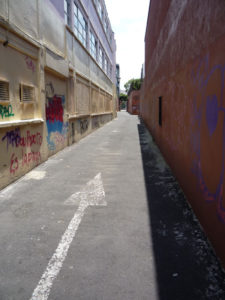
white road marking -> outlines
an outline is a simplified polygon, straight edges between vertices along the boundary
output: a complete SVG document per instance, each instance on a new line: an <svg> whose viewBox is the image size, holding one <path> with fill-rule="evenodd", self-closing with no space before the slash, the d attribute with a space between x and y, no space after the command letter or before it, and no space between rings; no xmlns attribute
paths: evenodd
<svg viewBox="0 0 225 300"><path fill-rule="evenodd" d="M72 219L70 222L68 227L63 235L59 244L48 264L46 269L41 278L30 299L31 300L47 300L51 290L52 285L54 280L57 276L61 269L64 261L67 255L70 245L73 240L84 215L86 209L90 206L106 206L107 204L105 200L105 194L101 177L101 173L100 173L87 183L87 184L81 191L74 194L69 197L65 202L65 204L70 204L77 203L79 198L79 206Z"/></svg>

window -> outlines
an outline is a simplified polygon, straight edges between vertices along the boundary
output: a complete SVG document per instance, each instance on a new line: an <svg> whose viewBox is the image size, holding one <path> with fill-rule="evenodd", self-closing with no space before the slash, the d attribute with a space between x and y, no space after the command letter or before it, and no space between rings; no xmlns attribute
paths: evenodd
<svg viewBox="0 0 225 300"><path fill-rule="evenodd" d="M105 17L104 24L104 28L106 33L107 33L108 23L106 18Z"/></svg>
<svg viewBox="0 0 225 300"><path fill-rule="evenodd" d="M5 81L0 81L0 101L9 101L9 82Z"/></svg>
<svg viewBox="0 0 225 300"><path fill-rule="evenodd" d="M30 102L34 101L34 87L32 86L21 84L20 85L20 101L23 102Z"/></svg>
<svg viewBox="0 0 225 300"><path fill-rule="evenodd" d="M110 64L109 76L111 79L112 75L112 65Z"/></svg>
<svg viewBox="0 0 225 300"><path fill-rule="evenodd" d="M76 36L85 47L87 47L87 23L82 13L76 4L74 2L74 31Z"/></svg>
<svg viewBox="0 0 225 300"><path fill-rule="evenodd" d="M108 61L106 57L105 56L104 65L104 70L107 75L108 65Z"/></svg>
<svg viewBox="0 0 225 300"><path fill-rule="evenodd" d="M103 70L104 67L104 62L103 51L101 47L99 49L99 64Z"/></svg>
<svg viewBox="0 0 225 300"><path fill-rule="evenodd" d="M102 18L103 10L102 11L102 6L100 2L100 0L97 0L97 7L98 13L100 17L101 18Z"/></svg>
<svg viewBox="0 0 225 300"><path fill-rule="evenodd" d="M68 1L69 0L64 0L64 19L66 24L69 25L70 23L70 5Z"/></svg>
<svg viewBox="0 0 225 300"><path fill-rule="evenodd" d="M159 126L162 126L162 97L159 97L159 119L158 120Z"/></svg>
<svg viewBox="0 0 225 300"><path fill-rule="evenodd" d="M93 33L90 31L90 53L95 59L96 61L97 59L97 41Z"/></svg>

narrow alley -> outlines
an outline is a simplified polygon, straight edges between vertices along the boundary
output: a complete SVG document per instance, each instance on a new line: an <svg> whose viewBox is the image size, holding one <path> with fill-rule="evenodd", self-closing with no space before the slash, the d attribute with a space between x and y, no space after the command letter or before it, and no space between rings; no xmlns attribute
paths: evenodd
<svg viewBox="0 0 225 300"><path fill-rule="evenodd" d="M144 299L175 300L225 299L225 285L223 272L183 195L178 184L163 159L144 125L137 116L132 116L125 112L119 112L117 118L80 141L58 153L0 192L0 238L1 242L0 255L0 300L50 299L59 300L88 299L120 300Z"/></svg>

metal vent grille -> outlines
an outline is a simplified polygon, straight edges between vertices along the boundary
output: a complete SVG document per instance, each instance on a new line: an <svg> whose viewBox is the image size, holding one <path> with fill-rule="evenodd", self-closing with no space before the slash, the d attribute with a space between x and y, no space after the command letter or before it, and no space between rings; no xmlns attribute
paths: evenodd
<svg viewBox="0 0 225 300"><path fill-rule="evenodd" d="M34 101L34 88L33 86L29 86L27 85L21 84L20 89L21 93L20 98L21 102L30 102Z"/></svg>
<svg viewBox="0 0 225 300"><path fill-rule="evenodd" d="M9 101L9 82L5 81L0 81L0 101Z"/></svg>

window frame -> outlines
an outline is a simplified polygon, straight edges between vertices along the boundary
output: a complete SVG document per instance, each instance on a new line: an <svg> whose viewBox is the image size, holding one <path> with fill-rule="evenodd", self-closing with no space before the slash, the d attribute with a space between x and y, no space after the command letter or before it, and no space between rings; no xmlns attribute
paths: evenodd
<svg viewBox="0 0 225 300"><path fill-rule="evenodd" d="M85 48L87 48L88 30L88 23L83 13L77 3L74 0L73 5L73 10L74 24L74 28L73 28L75 35Z"/></svg>
<svg viewBox="0 0 225 300"><path fill-rule="evenodd" d="M23 103L33 103L35 100L35 87L33 85L24 83L20 83L20 102ZM31 98L29 99L25 99L26 96L27 98L27 94L25 97L24 95L28 92L25 92L25 88L26 89L30 92L31 92Z"/></svg>
<svg viewBox="0 0 225 300"><path fill-rule="evenodd" d="M1 102L6 103L10 102L10 90L9 81L4 79L0 79L0 86L2 82L3 86L5 84L6 89L5 91L1 91L1 88L0 91L0 104ZM4 100L3 98L6 96L6 97Z"/></svg>
<svg viewBox="0 0 225 300"><path fill-rule="evenodd" d="M92 57L97 61L98 48L98 44L96 36L91 29L89 33L90 34L89 39L89 51Z"/></svg>
<svg viewBox="0 0 225 300"><path fill-rule="evenodd" d="M70 4L68 0L64 0L64 19L65 23L69 26L71 22L70 21Z"/></svg>

